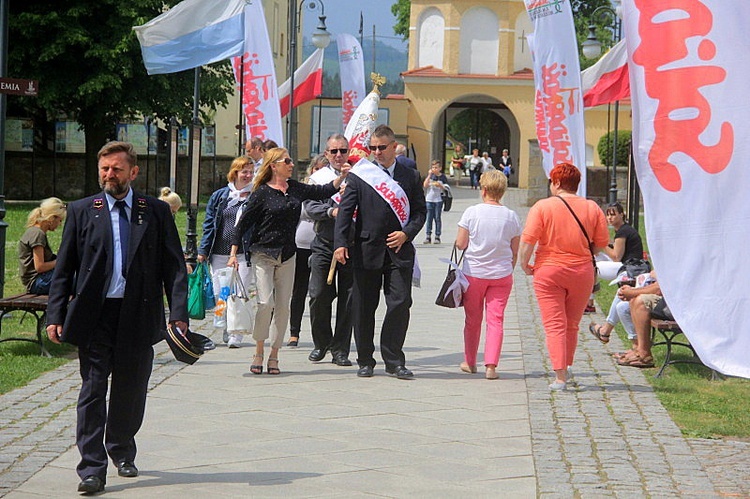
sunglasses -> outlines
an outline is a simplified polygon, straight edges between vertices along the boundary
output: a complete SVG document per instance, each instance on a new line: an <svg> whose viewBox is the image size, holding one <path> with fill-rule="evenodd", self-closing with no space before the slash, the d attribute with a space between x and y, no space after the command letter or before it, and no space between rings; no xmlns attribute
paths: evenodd
<svg viewBox="0 0 750 499"><path fill-rule="evenodd" d="M329 149L328 152L332 155L340 154L344 155L348 153L349 149L347 148L340 148L338 149Z"/></svg>
<svg viewBox="0 0 750 499"><path fill-rule="evenodd" d="M289 165L293 163L293 160L290 158L285 158L277 160L276 159L275 163L279 163L283 162L284 164Z"/></svg>
<svg viewBox="0 0 750 499"><path fill-rule="evenodd" d="M391 144L387 144L385 145L371 146L373 145L368 146L368 147L371 152L380 151L382 152L383 151L388 148Z"/></svg>

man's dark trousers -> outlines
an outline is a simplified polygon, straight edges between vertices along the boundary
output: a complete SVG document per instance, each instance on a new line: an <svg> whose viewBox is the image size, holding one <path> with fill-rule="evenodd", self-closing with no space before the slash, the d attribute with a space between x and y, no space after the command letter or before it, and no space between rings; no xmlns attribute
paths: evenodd
<svg viewBox="0 0 750 499"><path fill-rule="evenodd" d="M382 269L371 269L355 268L353 279L353 300L354 332L358 355L358 365L375 367L374 346L375 312L379 304L381 285L385 296L387 309L384 318L380 338L381 355L387 367L392 369L406 364L403 348L410 318L412 276L413 268L400 268L391 262L388 252L386 253Z"/></svg>
<svg viewBox="0 0 750 499"><path fill-rule="evenodd" d="M312 256L310 262L311 271L309 287L310 301L310 312L312 333L315 349L330 349L334 357L339 354L349 357L352 333L351 307L352 303L352 265L337 265L335 281L330 285L326 283L333 255L333 242L326 240L319 235L311 243ZM335 332L331 326L333 300L337 299L335 322Z"/></svg>
<svg viewBox="0 0 750 499"><path fill-rule="evenodd" d="M116 338L120 316L121 299L107 299L95 329L96 333L89 346L79 346L79 358L82 383L77 409L77 444L82 458L77 467L77 473L82 478L94 475L104 479L106 475L108 453L114 462L134 461L136 454L135 436L143 421L148 383L153 363L153 350L152 346L142 347L143 351L131 351L127 339ZM112 379L108 411L106 405L108 378L111 373Z"/></svg>

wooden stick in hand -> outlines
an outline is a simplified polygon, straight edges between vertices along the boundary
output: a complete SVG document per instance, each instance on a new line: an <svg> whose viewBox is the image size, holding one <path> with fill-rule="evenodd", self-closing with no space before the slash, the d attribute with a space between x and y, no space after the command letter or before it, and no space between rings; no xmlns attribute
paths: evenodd
<svg viewBox="0 0 750 499"><path fill-rule="evenodd" d="M336 269L336 266L337 262L335 258L332 258L327 279L327 285L332 285Z"/></svg>

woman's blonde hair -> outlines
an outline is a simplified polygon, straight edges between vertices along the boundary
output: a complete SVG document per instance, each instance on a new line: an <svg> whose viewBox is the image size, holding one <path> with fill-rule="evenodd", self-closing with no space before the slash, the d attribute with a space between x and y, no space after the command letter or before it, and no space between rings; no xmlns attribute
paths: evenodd
<svg viewBox="0 0 750 499"><path fill-rule="evenodd" d="M284 157L284 155L289 153L286 148L273 148L268 150L264 153L263 162L258 172L254 178L252 192L256 191L260 186L269 182L273 177L272 165L277 161Z"/></svg>
<svg viewBox="0 0 750 499"><path fill-rule="evenodd" d="M233 183L235 182L240 171L249 165L254 165L251 159L247 156L241 156L234 159L230 165L230 169L227 175L227 181Z"/></svg>
<svg viewBox="0 0 750 499"><path fill-rule="evenodd" d="M500 170L489 170L480 176L480 187L485 191L485 195L490 199L494 201L500 201L504 194L507 188L507 178Z"/></svg>
<svg viewBox="0 0 750 499"><path fill-rule="evenodd" d="M32 210L28 216L26 227L31 227L38 223L51 220L54 217L59 217L61 221L65 219L66 213L66 206L60 198L53 197L45 199L41 202L40 206Z"/></svg>
<svg viewBox="0 0 750 499"><path fill-rule="evenodd" d="M160 191L160 195L159 199L169 204L174 214L180 209L182 205L182 201L179 195L171 190L169 187L163 187Z"/></svg>

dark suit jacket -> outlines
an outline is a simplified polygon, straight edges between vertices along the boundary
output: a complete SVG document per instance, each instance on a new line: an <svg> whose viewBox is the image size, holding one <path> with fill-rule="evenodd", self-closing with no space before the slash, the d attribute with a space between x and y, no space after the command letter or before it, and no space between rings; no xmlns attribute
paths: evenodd
<svg viewBox="0 0 750 499"><path fill-rule="evenodd" d="M187 276L183 253L174 220L166 203L133 190L133 200L126 284L119 323L118 338L126 338L125 342L118 342L118 348L127 345L135 349L154 344L162 339L161 331L165 328L164 302L163 298L165 291L170 307L170 321L188 321L187 304ZM94 336L93 332L106 298L113 262L113 246L112 227L106 197L102 193L70 203L49 297L47 316L47 324L63 324L62 340L75 345L88 345Z"/></svg>
<svg viewBox="0 0 750 499"><path fill-rule="evenodd" d="M404 155L400 155L402 156L397 156L396 159L397 163L401 164L412 169L417 170L417 166L416 162L412 159Z"/></svg>
<svg viewBox="0 0 750 499"><path fill-rule="evenodd" d="M349 246L347 236L350 232L350 227L354 223L354 243L349 252L353 265L358 268L377 269L382 267L385 253L388 252L392 261L400 268L412 268L414 263L415 249L411 241L415 238L422 228L426 219L426 206L424 194L419 177L419 172L397 162L394 171L394 178L404 190L410 202L410 214L409 221L403 229L394 213L386 201L370 186L355 175L349 175L346 180L347 184L340 204L335 226L334 239L334 248ZM386 246L386 239L390 232L402 230L407 234L408 240L397 253ZM357 211L356 223L351 219L356 207Z"/></svg>

